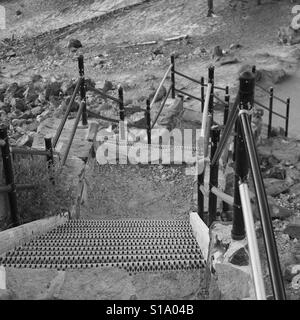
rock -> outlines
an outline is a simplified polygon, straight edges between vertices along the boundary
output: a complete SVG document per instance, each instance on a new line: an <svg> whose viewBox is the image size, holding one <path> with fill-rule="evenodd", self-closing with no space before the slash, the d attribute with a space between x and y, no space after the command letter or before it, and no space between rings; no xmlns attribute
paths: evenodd
<svg viewBox="0 0 300 320"><path fill-rule="evenodd" d="M285 270L284 275L285 280L290 281L292 281L293 277L298 274L300 273L300 264L291 264L293 265L289 265Z"/></svg>
<svg viewBox="0 0 300 320"><path fill-rule="evenodd" d="M250 274L228 263L226 264L216 263L215 267L217 279L217 285L221 292L221 300L239 300L251 297L252 285L252 279Z"/></svg>
<svg viewBox="0 0 300 320"><path fill-rule="evenodd" d="M22 112L25 112L27 109L26 103L25 103L24 99L16 98L12 98L11 101L11 105L13 108L18 110Z"/></svg>
<svg viewBox="0 0 300 320"><path fill-rule="evenodd" d="M242 48L242 45L241 45L237 43L235 44L231 44L229 47L230 50L234 50L237 49Z"/></svg>
<svg viewBox="0 0 300 320"><path fill-rule="evenodd" d="M176 98L175 100L171 99L167 99L170 101L167 101L163 110L158 120L157 124L165 127L169 130L171 130L176 127L177 122L180 117L180 116L183 111L183 103L182 99Z"/></svg>
<svg viewBox="0 0 300 320"><path fill-rule="evenodd" d="M24 135L16 141L16 145L20 147L25 147L23 146L31 147L33 142L33 138L30 136L26 134L27 135Z"/></svg>
<svg viewBox="0 0 300 320"><path fill-rule="evenodd" d="M261 79L267 81L269 81L274 84L280 83L288 77L288 75L285 69L279 64L274 64L276 65L271 65L263 69L259 69L259 71L261 75Z"/></svg>
<svg viewBox="0 0 300 320"><path fill-rule="evenodd" d="M43 111L42 107L39 106L31 109L31 113L35 116L36 116L42 113Z"/></svg>
<svg viewBox="0 0 300 320"><path fill-rule="evenodd" d="M299 290L300 288L300 274L296 275L292 280L292 281L291 285L294 290Z"/></svg>
<svg viewBox="0 0 300 320"><path fill-rule="evenodd" d="M109 91L113 90L114 86L112 82L108 80L105 80L104 85L103 84L102 90L106 93Z"/></svg>
<svg viewBox="0 0 300 320"><path fill-rule="evenodd" d="M271 178L283 180L286 178L286 169L282 167L277 166L273 166L275 167L270 168L265 174L267 178Z"/></svg>
<svg viewBox="0 0 300 320"><path fill-rule="evenodd" d="M6 113L12 112L11 111L11 107L8 103L0 102L0 110L2 110Z"/></svg>
<svg viewBox="0 0 300 320"><path fill-rule="evenodd" d="M16 83L11 83L7 88L5 92L5 97L8 101L9 100L12 98L23 98L23 96L25 89L22 87L18 87L20 86Z"/></svg>
<svg viewBox="0 0 300 320"><path fill-rule="evenodd" d="M0 300L16 300L17 298L16 294L11 290L8 290L0 289Z"/></svg>
<svg viewBox="0 0 300 320"><path fill-rule="evenodd" d="M31 111L32 110L29 110L25 111L21 116L20 114L19 119L23 119L27 120L33 118L33 115Z"/></svg>
<svg viewBox="0 0 300 320"><path fill-rule="evenodd" d="M79 103L75 101L74 101L71 107L71 112L77 112L79 108ZM68 106L70 102L71 98L72 97L68 97L66 100L66 105Z"/></svg>
<svg viewBox="0 0 300 320"><path fill-rule="evenodd" d="M221 57L219 61L219 65L221 66L229 64L234 64L239 62L239 60L233 55L227 55L229 56Z"/></svg>
<svg viewBox="0 0 300 320"><path fill-rule="evenodd" d="M284 180L282 180L271 178L266 178L264 179L264 183L266 190L267 194L272 196L276 196L288 190L291 185L292 184Z"/></svg>
<svg viewBox="0 0 300 320"><path fill-rule="evenodd" d="M133 100L131 99L126 99L124 102L124 106L127 106L132 104L133 102Z"/></svg>
<svg viewBox="0 0 300 320"><path fill-rule="evenodd" d="M99 65L102 66L106 63L106 59L104 59L98 56L96 56L93 61L92 65L95 66Z"/></svg>
<svg viewBox="0 0 300 320"><path fill-rule="evenodd" d="M162 100L166 95L167 91L165 87L163 86L162 86L158 93L157 97L156 98L155 102L158 102ZM149 99L151 103L153 99L156 92L156 89L154 90L150 94L148 98L149 98Z"/></svg>
<svg viewBox="0 0 300 320"><path fill-rule="evenodd" d="M295 238L300 240L300 221L297 223L292 223L288 224L284 231L284 233L289 235L291 239L292 238Z"/></svg>
<svg viewBox="0 0 300 320"><path fill-rule="evenodd" d="M243 247L238 250L239 251L234 252L234 254L229 257L229 262L235 265L240 266L245 266L249 265L249 255L245 248Z"/></svg>
<svg viewBox="0 0 300 320"><path fill-rule="evenodd" d="M61 88L62 83L57 81L53 82L52 82L47 85L45 91L45 99L48 100L49 100L50 96L53 96L57 97L62 93Z"/></svg>
<svg viewBox="0 0 300 320"><path fill-rule="evenodd" d="M33 87L34 86L28 86L24 93L24 98L25 96L26 103L32 103L37 99L39 95L38 95Z"/></svg>
<svg viewBox="0 0 300 320"><path fill-rule="evenodd" d="M68 81L66 81L62 83L61 88L61 90L64 95L69 95L70 97L73 93L75 89L76 85L76 83L72 80Z"/></svg>
<svg viewBox="0 0 300 320"><path fill-rule="evenodd" d="M73 38L69 40L67 47L69 49L76 49L76 50L82 47L82 43L77 39L73 39Z"/></svg>

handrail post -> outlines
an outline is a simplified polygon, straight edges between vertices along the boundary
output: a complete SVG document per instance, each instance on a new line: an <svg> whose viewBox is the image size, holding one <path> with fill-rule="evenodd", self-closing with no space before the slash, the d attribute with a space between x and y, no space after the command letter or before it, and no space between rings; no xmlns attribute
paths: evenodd
<svg viewBox="0 0 300 320"><path fill-rule="evenodd" d="M204 77L201 77L201 101L202 99L201 104L201 112L203 113L205 101L204 85Z"/></svg>
<svg viewBox="0 0 300 320"><path fill-rule="evenodd" d="M147 104L146 106L146 110L145 114L146 122L147 138L148 144L150 147L151 143L151 115L150 111L151 113L150 106L150 101L151 100L147 99L146 104Z"/></svg>
<svg viewBox="0 0 300 320"><path fill-rule="evenodd" d="M175 57L173 53L171 56L171 85L172 86L171 95L172 99L175 99L175 92L176 94L175 85Z"/></svg>
<svg viewBox="0 0 300 320"><path fill-rule="evenodd" d="M225 101L224 112L223 125L225 126L227 122L228 118L229 110L229 103L230 99L229 92L229 88L230 87L226 86L225 93Z"/></svg>
<svg viewBox="0 0 300 320"><path fill-rule="evenodd" d="M213 12L214 14L213 9L213 0L208 0L208 10L207 17L212 17Z"/></svg>
<svg viewBox="0 0 300 320"><path fill-rule="evenodd" d="M269 93L269 113L268 130L268 138L270 138L271 137L272 123L273 105L274 90L273 87L271 87Z"/></svg>
<svg viewBox="0 0 300 320"><path fill-rule="evenodd" d="M123 121L125 120L125 116L124 101L124 94L122 86L119 86L118 89L118 97L120 102L119 103L119 112L120 120Z"/></svg>
<svg viewBox="0 0 300 320"><path fill-rule="evenodd" d="M289 136L288 135L289 118L290 108L290 98L287 98L286 105L286 116L285 131L285 137Z"/></svg>
<svg viewBox="0 0 300 320"><path fill-rule="evenodd" d="M50 137L46 137L44 138L45 144L45 148L48 153L46 157L47 162L48 166L48 168L50 175L50 180L53 185L55 184L54 178L53 175L54 160L53 153L52 138Z"/></svg>
<svg viewBox="0 0 300 320"><path fill-rule="evenodd" d="M234 194L233 222L233 225L231 234L233 240L241 240L245 238L245 228L242 210L241 207L241 201L240 197L239 186L240 182L244 182L248 178L249 168L247 154L242 132L241 124L238 118L237 123L237 131L235 151L235 171ZM254 95L255 78L252 72L246 72L241 75L240 79L239 97L240 95L240 110L248 110L253 107Z"/></svg>
<svg viewBox="0 0 300 320"><path fill-rule="evenodd" d="M19 218L17 201L16 186L14 179L13 165L12 162L9 143L8 134L8 130L6 126L2 125L0 127L0 139L5 141L5 145L1 147L3 166L5 177L6 185L11 186L11 190L8 193L9 202L10 206L10 210L13 226L15 226L19 225Z"/></svg>
<svg viewBox="0 0 300 320"><path fill-rule="evenodd" d="M218 162L210 166L210 171L209 192L209 205L208 210L209 214L208 221L208 226L209 226L216 220L217 206L217 196L213 193L211 191L212 187L218 187L218 173L219 167ZM217 149L218 144L220 137L220 129L217 127L212 127L211 132L211 150L210 159L212 160Z"/></svg>
<svg viewBox="0 0 300 320"><path fill-rule="evenodd" d="M214 66L210 66L208 70L208 83L211 83L212 86L211 89L209 102L209 106L208 111L212 116L212 122L213 120L213 112L214 94Z"/></svg>
<svg viewBox="0 0 300 320"><path fill-rule="evenodd" d="M82 113L82 125L85 126L88 124L87 118L86 99L86 85L84 75L84 59L83 55L78 56L78 60L79 74L82 80L81 81L80 89L81 101L84 103Z"/></svg>

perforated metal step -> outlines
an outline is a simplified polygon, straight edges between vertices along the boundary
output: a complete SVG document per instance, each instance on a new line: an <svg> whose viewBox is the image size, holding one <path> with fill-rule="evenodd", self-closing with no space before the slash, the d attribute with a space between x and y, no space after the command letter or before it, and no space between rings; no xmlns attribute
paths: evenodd
<svg viewBox="0 0 300 320"><path fill-rule="evenodd" d="M61 270L70 269L110 266L122 268L130 272L199 269L205 267L205 263L188 221L182 220L72 220L57 228L32 240L26 244L6 253L0 260L0 264L19 268L49 268Z"/></svg>

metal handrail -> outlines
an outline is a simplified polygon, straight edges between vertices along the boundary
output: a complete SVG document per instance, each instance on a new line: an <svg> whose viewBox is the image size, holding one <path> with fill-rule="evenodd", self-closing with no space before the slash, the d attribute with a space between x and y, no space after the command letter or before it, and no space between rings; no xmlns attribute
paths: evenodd
<svg viewBox="0 0 300 320"><path fill-rule="evenodd" d="M114 97L106 93L100 89L97 89L90 86L87 86L87 91L91 91L100 95L104 97L105 98L107 98L117 103L122 103L122 101L117 98Z"/></svg>
<svg viewBox="0 0 300 320"><path fill-rule="evenodd" d="M254 103L268 111L270 111L270 109L259 102L255 100ZM272 114L277 115L277 116L283 118L281 119L286 119L286 117L272 110Z"/></svg>
<svg viewBox="0 0 300 320"><path fill-rule="evenodd" d="M262 175L260 170L259 161L249 118L249 114L246 112L240 112L239 116L241 125L242 133L252 174L255 193L256 195L261 221L269 267L272 285L275 297L278 300L285 300L285 293L278 255L275 238L273 231L272 221L268 204L266 191L264 185Z"/></svg>
<svg viewBox="0 0 300 320"><path fill-rule="evenodd" d="M172 68L172 65L170 65L164 75L158 87L152 100L150 104L150 108L151 110L153 106L156 101L158 95L168 75Z"/></svg>
<svg viewBox="0 0 300 320"><path fill-rule="evenodd" d="M208 111L210 99L212 89L212 85L210 82L208 85L206 94L204 107L202 119L202 126L200 135L201 137L205 137L208 132L209 128L207 131L207 121Z"/></svg>
<svg viewBox="0 0 300 320"><path fill-rule="evenodd" d="M219 160L229 138L234 125L238 117L238 113L239 111L238 106L240 102L239 93L236 97L235 101L228 117L228 119L222 135L217 149L215 154L211 162L211 166L212 165L216 164Z"/></svg>
<svg viewBox="0 0 300 320"><path fill-rule="evenodd" d="M66 150L62 159L61 166L64 166L66 162L71 146L77 129L80 119L83 110L85 106L85 102L83 101L81 101L80 107L78 110L76 118L70 135L67 146Z"/></svg>
<svg viewBox="0 0 300 320"><path fill-rule="evenodd" d="M266 294L261 265L261 263L255 229L255 227L251 205L249 191L247 183L240 183L239 188L240 195L243 215L244 219L245 227L247 236L250 260L251 265L255 291L257 300L266 300Z"/></svg>
<svg viewBox="0 0 300 320"><path fill-rule="evenodd" d="M275 99L283 103L283 104L287 104L285 103L287 102L277 96L273 95L274 99ZM269 93L269 90L257 84L255 85L262 90L267 93Z"/></svg>
<svg viewBox="0 0 300 320"><path fill-rule="evenodd" d="M172 88L171 84L170 86L165 97L163 102L162 103L158 112L156 115L156 116L152 123L151 128L152 130L155 125L162 111L169 96ZM150 109L151 111L151 108Z"/></svg>
<svg viewBox="0 0 300 320"><path fill-rule="evenodd" d="M77 81L77 83L71 98L66 111L60 123L56 133L53 139L53 148L55 148L59 139L65 124L67 119L69 115L73 104L77 93L78 93L82 81L82 77L79 77Z"/></svg>
<svg viewBox="0 0 300 320"><path fill-rule="evenodd" d="M182 73L175 70L174 69L174 73L189 80L201 85L201 81L195 79Z"/></svg>
<svg viewBox="0 0 300 320"><path fill-rule="evenodd" d="M179 93L187 96L191 98L199 101L202 102L202 99L193 95L190 94L182 90L178 89L175 88L175 91Z"/></svg>

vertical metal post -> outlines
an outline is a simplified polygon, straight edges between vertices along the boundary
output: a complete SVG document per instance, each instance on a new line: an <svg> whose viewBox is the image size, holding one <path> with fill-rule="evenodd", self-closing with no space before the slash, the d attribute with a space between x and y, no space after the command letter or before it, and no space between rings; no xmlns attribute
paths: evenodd
<svg viewBox="0 0 300 320"><path fill-rule="evenodd" d="M201 77L201 112L203 113L205 103L205 99L204 84L204 77Z"/></svg>
<svg viewBox="0 0 300 320"><path fill-rule="evenodd" d="M218 162L215 164L210 166L210 172L209 193L209 205L208 210L209 214L208 225L209 226L216 220L217 206L217 196L211 192L212 187L218 187L218 171L219 169ZM211 152L210 156L211 160L212 160L217 149L218 144L220 137L220 129L217 127L213 127L211 130Z"/></svg>
<svg viewBox="0 0 300 320"><path fill-rule="evenodd" d="M175 99L175 93L176 95L175 86L175 57L173 53L171 56L171 84L172 88L171 91L171 95L172 99Z"/></svg>
<svg viewBox="0 0 300 320"><path fill-rule="evenodd" d="M148 145L151 145L151 124L150 101L148 98L146 102L147 103L146 108L145 119L146 117L146 123L147 135Z"/></svg>
<svg viewBox="0 0 300 320"><path fill-rule="evenodd" d="M208 0L208 10L207 17L212 17L213 12L214 14L213 9L213 0Z"/></svg>
<svg viewBox="0 0 300 320"><path fill-rule="evenodd" d="M285 131L285 137L289 136L288 135L289 118L290 108L290 98L288 98L286 104L286 116Z"/></svg>
<svg viewBox="0 0 300 320"><path fill-rule="evenodd" d="M272 123L273 107L273 101L274 91L273 87L271 87L269 93L269 113L268 130L268 138L270 138L272 129Z"/></svg>
<svg viewBox="0 0 300 320"><path fill-rule="evenodd" d="M212 122L213 120L213 114L214 92L214 66L210 66L208 70L208 83L211 83L212 85L210 97L208 111L212 116Z"/></svg>
<svg viewBox="0 0 300 320"><path fill-rule="evenodd" d="M125 115L124 102L124 98L123 89L120 85L118 88L118 97L120 101L119 104L119 110L120 120L123 121L125 120Z"/></svg>
<svg viewBox="0 0 300 320"><path fill-rule="evenodd" d="M252 73L255 74L256 72L256 66L254 64L252 67Z"/></svg>
<svg viewBox="0 0 300 320"><path fill-rule="evenodd" d="M5 176L6 185L10 186L11 188L10 192L8 194L11 215L13 226L15 226L19 225L19 218L17 202L16 185L15 186L13 167L11 155L10 150L8 135L8 130L6 126L1 125L0 128L0 139L4 140L5 141L5 145L1 147L3 163L3 167Z"/></svg>
<svg viewBox="0 0 300 320"><path fill-rule="evenodd" d="M237 240L241 240L245 238L245 228L241 206L241 202L239 188L239 184L247 180L249 171L249 168L247 154L240 121L238 118L237 123L237 132L235 150L235 171L234 194L233 223L232 232L232 239ZM240 80L240 86L239 90L240 100L240 110L247 110L251 109L253 105L254 95L255 78L252 72L246 72L241 75Z"/></svg>
<svg viewBox="0 0 300 320"><path fill-rule="evenodd" d="M229 92L229 88L230 87L226 86L225 93L225 101L224 112L223 125L225 126L227 122L229 113L229 103L230 99Z"/></svg>
<svg viewBox="0 0 300 320"><path fill-rule="evenodd" d="M54 178L53 175L54 160L53 153L52 138L50 137L46 137L44 138L45 144L45 148L47 152L48 150L48 154L46 158L48 166L48 168L50 176L50 180L53 185L55 184Z"/></svg>
<svg viewBox="0 0 300 320"><path fill-rule="evenodd" d="M80 86L80 90L81 100L84 104L82 112L82 125L85 126L88 124L87 118L86 99L86 87L84 75L84 59L83 55L81 55L78 57L78 61L79 73L80 77L82 78Z"/></svg>

